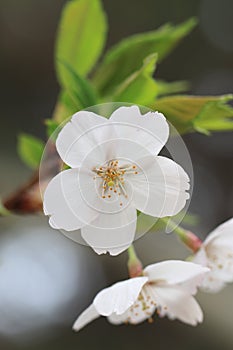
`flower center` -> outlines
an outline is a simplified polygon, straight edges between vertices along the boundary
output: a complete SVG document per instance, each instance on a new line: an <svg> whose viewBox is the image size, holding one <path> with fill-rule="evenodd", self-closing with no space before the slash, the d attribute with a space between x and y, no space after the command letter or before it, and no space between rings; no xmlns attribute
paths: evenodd
<svg viewBox="0 0 233 350"><path fill-rule="evenodd" d="M119 196L123 195L126 199L128 197L126 192L125 185L125 180L124 176L127 174L138 174L136 165L132 164L132 165L127 164L119 166L119 160L110 160L103 165L97 167L92 170L95 174L94 179L100 178L103 180L102 185L102 198L111 198L113 194ZM120 203L121 207L124 204Z"/></svg>
<svg viewBox="0 0 233 350"><path fill-rule="evenodd" d="M126 320L126 322L134 323L138 323L138 318L141 318L144 313L145 318L147 318L149 323L153 323L153 319L152 317L156 309L157 313L161 312L160 311L160 307L156 303L153 298L150 294L147 288L147 286L144 286L139 295L136 301L129 309L128 316Z"/></svg>

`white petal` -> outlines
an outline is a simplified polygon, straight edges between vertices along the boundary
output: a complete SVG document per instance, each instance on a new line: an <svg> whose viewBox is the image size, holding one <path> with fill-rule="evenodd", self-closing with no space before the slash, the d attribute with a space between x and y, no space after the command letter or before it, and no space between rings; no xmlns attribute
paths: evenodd
<svg viewBox="0 0 233 350"><path fill-rule="evenodd" d="M212 293L216 293L220 291L224 288L226 283L217 276L216 278L215 274L211 271L210 271L203 280L202 283L199 288L203 291L205 292Z"/></svg>
<svg viewBox="0 0 233 350"><path fill-rule="evenodd" d="M178 319L183 322L194 326L203 321L203 314L201 309L194 297L190 295L185 291L178 287L160 286L154 286L153 289L155 300L157 296L158 304L161 307L159 315L162 317L166 315L172 319Z"/></svg>
<svg viewBox="0 0 233 350"><path fill-rule="evenodd" d="M99 154L100 153L99 149L103 148L107 148L108 150L108 155L110 154L111 156L112 157L108 156L108 160L115 159L122 160L123 163L132 163L137 162L137 160L143 157L150 156L151 156L151 154L143 145L139 143L137 139L125 139L115 136L114 136L110 139L106 141L108 142L102 143L99 147L98 145L98 149L93 149L91 153L90 154L94 153L94 152ZM89 158L88 161L89 163Z"/></svg>
<svg viewBox="0 0 233 350"><path fill-rule="evenodd" d="M193 260L191 261L195 263L203 266L206 267L208 266L208 258L206 254L205 248L202 246L195 255L193 255L191 259Z"/></svg>
<svg viewBox="0 0 233 350"><path fill-rule="evenodd" d="M79 228L78 230L72 231L61 230L62 233L68 238L75 242L80 244L85 245L85 241L83 239L81 235L81 231Z"/></svg>
<svg viewBox="0 0 233 350"><path fill-rule="evenodd" d="M118 314L114 313L109 316L108 317L108 321L113 324L116 325L122 324L123 323L127 323L129 319L128 312L129 311L127 311L120 315L116 315Z"/></svg>
<svg viewBox="0 0 233 350"><path fill-rule="evenodd" d="M96 310L93 304L91 304L86 310L82 312L82 314L78 317L73 326L73 330L78 331L91 322L100 316L98 312Z"/></svg>
<svg viewBox="0 0 233 350"><path fill-rule="evenodd" d="M233 245L233 218L232 218L220 225L213 231L209 234L204 242L205 247L207 245L214 240L218 238L224 239L224 241L227 240L227 243L231 245Z"/></svg>
<svg viewBox="0 0 233 350"><path fill-rule="evenodd" d="M80 111L73 116L70 122L65 125L59 134L56 143L57 150L60 156L65 163L74 168L80 166L87 155L94 149L96 149L95 155L97 164L105 161L107 149L105 148L96 148L96 146L107 140L112 137L112 132L114 132L114 127L109 123L107 119L100 116L94 113L85 111Z"/></svg>
<svg viewBox="0 0 233 350"><path fill-rule="evenodd" d="M133 188L133 200L137 209L148 215L159 217L171 216L175 215L182 210L185 204L190 195L185 191L189 189L189 180L188 176L182 168L175 162L168 158L158 156L154 157L151 156L140 159L137 163L139 171L137 175L133 174L127 177Z"/></svg>
<svg viewBox="0 0 233 350"><path fill-rule="evenodd" d="M128 248L132 244L134 237L136 229L137 216L136 209L130 205L125 209L115 213L100 213L96 219L90 224L86 226L81 229L81 233L83 238L98 254L102 254L108 252L112 255L117 255Z"/></svg>
<svg viewBox="0 0 233 350"><path fill-rule="evenodd" d="M69 231L78 229L84 226L93 220L98 213L86 204L86 201L84 201L80 190L79 177L79 169L69 169L62 172L52 179L48 185L44 194L44 213L50 216L49 224L56 229L63 229ZM87 183L83 184L86 195L91 197L96 194L91 191L89 193L89 185L88 180L91 181L87 176Z"/></svg>
<svg viewBox="0 0 233 350"><path fill-rule="evenodd" d="M93 303L96 309L99 314L105 316L109 316L114 313L118 315L123 313L136 301L141 290L144 284L148 281L148 277L137 277L131 279L119 282L110 287L105 289L98 293L95 298Z"/></svg>
<svg viewBox="0 0 233 350"><path fill-rule="evenodd" d="M145 284L142 289L138 299L135 302L127 311L120 315L114 314L113 314L108 317L109 321L114 324L119 324L125 322L133 324L137 324L142 322L151 317L152 317L155 311L156 307L153 297L154 296L150 293L151 289L147 284Z"/></svg>
<svg viewBox="0 0 233 350"><path fill-rule="evenodd" d="M143 115L141 113L137 106L132 106L130 107L121 107L116 110L110 117L110 121L114 123L117 133L120 138L124 138L140 144L145 148L152 154L157 155L163 147L167 141L169 134L169 127L165 117L164 117L162 113L156 112L149 112Z"/></svg>
<svg viewBox="0 0 233 350"><path fill-rule="evenodd" d="M218 280L224 283L228 283L233 281L233 250L231 246L223 246L215 244L218 240L215 240L211 242L213 243L207 246L206 249L208 260L208 266L211 270L211 271L208 275L208 279L211 283L212 285L212 281Z"/></svg>
<svg viewBox="0 0 233 350"><path fill-rule="evenodd" d="M221 280L228 283L233 281L233 249L229 246L230 247L224 246L225 247L212 245L210 250L208 248L209 266L217 279L217 277ZM211 261L209 256L210 252L212 258Z"/></svg>
<svg viewBox="0 0 233 350"><path fill-rule="evenodd" d="M205 291L214 293L220 291L225 285L225 284L233 281L233 251L231 246L225 246L217 245L218 239L216 238L205 248L200 249L197 253L193 258L193 262L200 264L204 266L209 266L210 270L206 275L201 283L200 288Z"/></svg>
<svg viewBox="0 0 233 350"><path fill-rule="evenodd" d="M150 282L154 282L171 285L175 285L189 281L205 275L205 273L209 271L209 269L193 263L192 262L188 262L176 260L168 260L170 261L165 261L147 266L144 270L144 275L148 276Z"/></svg>

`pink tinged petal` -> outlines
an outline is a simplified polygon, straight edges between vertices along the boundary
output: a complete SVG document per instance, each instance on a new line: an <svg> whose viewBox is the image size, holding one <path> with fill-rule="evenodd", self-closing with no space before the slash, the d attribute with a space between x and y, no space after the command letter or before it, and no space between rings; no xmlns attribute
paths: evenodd
<svg viewBox="0 0 233 350"><path fill-rule="evenodd" d="M137 216L136 209L129 205L125 210L119 211L115 213L99 213L98 217L90 224L86 226L81 229L81 233L83 238L93 249L96 253L101 254L109 252L112 255L117 255L128 248L132 244L134 237L136 229Z"/></svg>
<svg viewBox="0 0 233 350"><path fill-rule="evenodd" d="M187 262L176 260L172 260L168 261L165 261L147 266L144 270L144 275L148 277L150 282L154 282L165 285L177 285L186 282L190 281L194 281L199 282L199 278L203 277L209 270L209 269L193 263L191 262Z"/></svg>
<svg viewBox="0 0 233 350"><path fill-rule="evenodd" d="M98 312L96 310L93 304L92 304L78 317L73 326L73 330L76 331L78 331L84 327L89 323L91 322L100 316Z"/></svg>
<svg viewBox="0 0 233 350"><path fill-rule="evenodd" d="M99 148L96 149L96 145L98 145L112 137L113 128L110 124L107 119L96 114L91 112L84 111L80 111L73 116L70 122L65 125L59 134L56 143L57 150L59 154L63 161L71 167L75 168L80 166L82 162L85 158L87 154L91 152L94 147L95 151L92 157L96 156L96 163L105 161L107 149Z"/></svg>
<svg viewBox="0 0 233 350"><path fill-rule="evenodd" d="M137 175L133 174L127 177L132 186L133 194L133 200L136 208L146 214L157 217L174 216L183 209L189 196L190 195L186 192L189 188L189 178L181 166L168 158L157 156L159 157L153 157L151 156L140 159L137 163L139 171Z"/></svg>
<svg viewBox="0 0 233 350"><path fill-rule="evenodd" d="M114 123L119 138L127 139L138 143L142 145L146 150L154 155L157 155L163 147L167 141L169 134L169 127L165 117L164 117L162 113L156 112L149 112L143 115L141 114L140 109L136 106L129 107L121 107L116 110L110 117L110 121Z"/></svg>
<svg viewBox="0 0 233 350"><path fill-rule="evenodd" d="M190 295L180 287L166 286L153 286L154 297L157 298L160 309L159 315L162 317L166 315L171 319L178 319L183 322L194 326L203 321L203 314L201 309L194 297Z"/></svg>
<svg viewBox="0 0 233 350"><path fill-rule="evenodd" d="M206 246L214 240L217 239L225 241L226 243L231 245L232 247L233 245L233 218L232 218L220 225L213 231L209 234L204 242L205 247Z"/></svg>
<svg viewBox="0 0 233 350"><path fill-rule="evenodd" d="M138 277L127 280L119 282L110 287L105 289L98 293L95 298L93 303L98 313L103 316L109 316L114 313L120 315L130 308L134 303L137 299L140 292L144 284L148 281L148 277Z"/></svg>
<svg viewBox="0 0 233 350"><path fill-rule="evenodd" d="M56 229L63 229L69 231L75 230L81 228L95 219L97 212L88 206L84 200L80 191L79 176L79 171L76 169L70 169L60 173L52 179L46 189L44 196L44 214L50 216L49 222L52 227ZM88 179L90 182L90 178L87 177L87 183L85 184L86 188L86 195L91 197L96 195L90 189L89 193Z"/></svg>

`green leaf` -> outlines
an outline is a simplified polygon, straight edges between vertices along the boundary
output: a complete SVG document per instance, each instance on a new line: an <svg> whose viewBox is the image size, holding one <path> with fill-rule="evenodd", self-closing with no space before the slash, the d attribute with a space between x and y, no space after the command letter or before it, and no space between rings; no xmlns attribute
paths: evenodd
<svg viewBox="0 0 233 350"><path fill-rule="evenodd" d="M158 96L169 95L184 92L188 90L189 90L190 86L189 82L185 81L165 82L167 81L160 80L156 80L158 90L157 94Z"/></svg>
<svg viewBox="0 0 233 350"><path fill-rule="evenodd" d="M113 99L116 101L126 102L139 104L146 105L153 102L157 93L158 89L156 83L152 77L155 70L156 63L158 55L156 54L152 54L147 57L144 61L141 69L137 71L127 78L115 91Z"/></svg>
<svg viewBox="0 0 233 350"><path fill-rule="evenodd" d="M60 93L56 107L54 112L53 119L60 123L65 120L70 116L78 111L94 105L98 104L98 99L97 94L93 87L88 80L76 73L68 63L62 62L63 65L67 73L67 78L66 83L62 92Z"/></svg>
<svg viewBox="0 0 233 350"><path fill-rule="evenodd" d="M227 103L233 100L233 95L226 95L224 96L219 96L205 105L199 114L193 121L193 126L196 130L201 128L208 131L222 131L233 130L233 120L228 118L233 117L233 108Z"/></svg>
<svg viewBox="0 0 233 350"><path fill-rule="evenodd" d="M60 132L61 128L59 124L59 123L52 119L46 119L45 122L47 135L48 139L51 138L55 141L57 137L59 132Z"/></svg>
<svg viewBox="0 0 233 350"><path fill-rule="evenodd" d="M233 95L213 96L189 96L182 95L178 96L173 96L161 98L155 101L150 107L163 113L166 117L175 127L181 133L193 131L198 131L207 134L211 131L229 130L233 130L233 122L228 118L233 117L233 108L227 103L233 99Z"/></svg>
<svg viewBox="0 0 233 350"><path fill-rule="evenodd" d="M59 95L58 100L55 107L52 118L52 120L56 121L57 123L61 123L66 120L70 117L76 112L80 109L80 106L77 106L67 92L68 91L61 91Z"/></svg>
<svg viewBox="0 0 233 350"><path fill-rule="evenodd" d="M168 24L154 31L135 35L125 39L108 51L98 69L94 77L94 82L98 90L104 95L109 93L113 86L116 86L123 81L135 71L139 70L145 57L153 53L157 52L160 61L167 56L183 37L189 33L196 24L196 20L193 18L177 26L173 26Z"/></svg>
<svg viewBox="0 0 233 350"><path fill-rule="evenodd" d="M64 85L65 90L69 96L75 106L76 106L77 110L89 107L98 103L97 96L97 95L94 89L87 79L81 76L73 70L73 69L68 63L64 62L61 63L64 67L67 73L67 79L65 84Z"/></svg>
<svg viewBox="0 0 233 350"><path fill-rule="evenodd" d="M92 69L99 57L105 44L106 32L107 28L106 17L100 0L74 0L72 1L68 1L63 10L61 19L58 30L58 34L56 42L55 55L57 73L59 81L63 86L66 82L67 72L64 67L60 62L67 62L77 74L84 76Z"/></svg>
<svg viewBox="0 0 233 350"><path fill-rule="evenodd" d="M39 166L41 158L43 153L44 147L44 142L39 139L31 135L25 134L20 134L18 138L18 145L17 150L18 148L18 153L22 161L29 167L33 169L37 168Z"/></svg>
<svg viewBox="0 0 233 350"><path fill-rule="evenodd" d="M56 122L61 123L61 122L66 120L68 117L72 115L64 104L60 102L59 97L58 100L56 104L53 112L52 119L53 120Z"/></svg>

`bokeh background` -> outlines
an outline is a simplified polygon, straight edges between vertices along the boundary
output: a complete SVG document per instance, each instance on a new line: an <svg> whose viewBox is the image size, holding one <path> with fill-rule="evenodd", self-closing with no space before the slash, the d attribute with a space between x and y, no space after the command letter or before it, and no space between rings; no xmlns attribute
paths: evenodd
<svg viewBox="0 0 233 350"><path fill-rule="evenodd" d="M89 248L73 243L57 232L48 228L47 220L41 216L24 217L15 216L1 219L0 252L0 350L45 350L54 348L58 350L89 349L159 348L166 349L233 349L233 286L229 286L217 295L198 294L205 313L205 323L194 329L178 322L158 319L151 325L145 323L138 326L111 326L104 318L92 323L78 334L72 333L71 326L77 315L91 302L93 297L100 289L117 280L126 278L126 254L113 258L96 256ZM55 35L61 9L65 0L0 0L0 78L0 115L1 119L0 136L0 195L3 196L12 191L31 174L18 158L16 151L17 134L23 131L45 138L43 120L51 115L58 91L53 64L53 52ZM233 92L233 2L229 0L146 0L142 1L104 0L104 6L109 18L110 31L107 45L111 45L127 35L153 29L167 22L178 23L192 16L199 17L199 25L157 69L156 76L168 80L190 80L193 94L220 94ZM195 175L194 191L190 211L201 218L195 231L203 238L214 226L233 216L233 132L213 134L210 138L199 134L186 135L184 139L191 155ZM135 243L144 264L167 258L185 258L187 253L172 235L151 232Z"/></svg>

